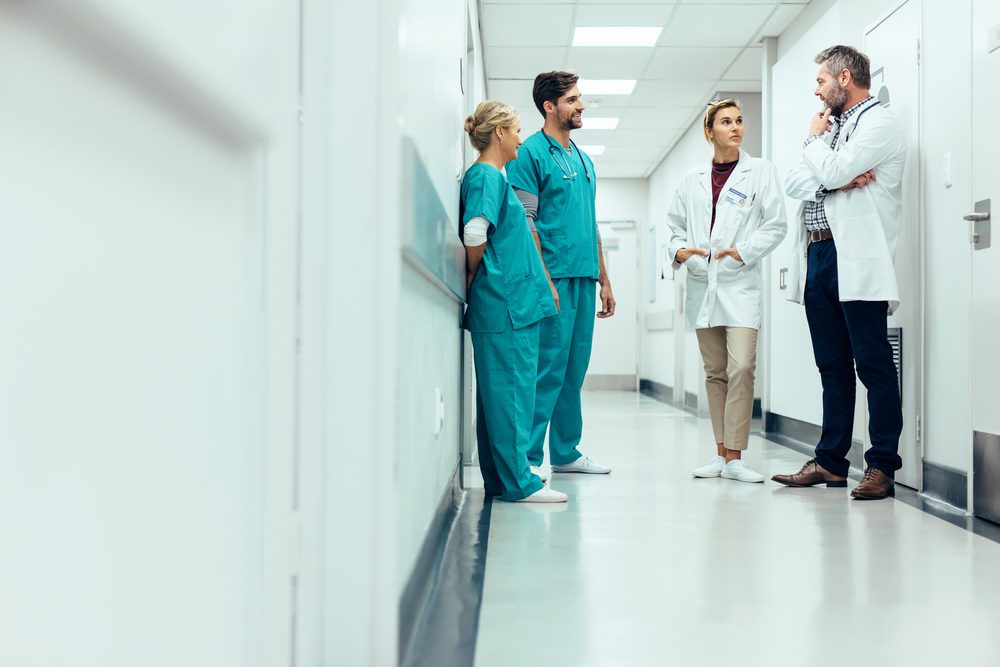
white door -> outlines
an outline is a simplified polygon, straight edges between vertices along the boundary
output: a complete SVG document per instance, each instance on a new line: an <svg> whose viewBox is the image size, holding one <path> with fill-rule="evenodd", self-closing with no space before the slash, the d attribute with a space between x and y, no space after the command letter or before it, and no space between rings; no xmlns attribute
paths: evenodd
<svg viewBox="0 0 1000 667"><path fill-rule="evenodd" d="M918 2L910 0L866 32L865 50L871 61L872 81L871 92L889 108L902 125L907 142L907 159L903 182L902 229L895 257L896 274L900 292L900 308L889 319L890 338L901 358L901 393L903 413L903 427L899 451L904 466L896 474L896 480L904 485L919 489L922 483L922 448L919 438L919 421L921 413L922 337L921 298L921 201L919 171L919 59L920 7ZM866 422L863 436L866 450L870 445Z"/></svg>
<svg viewBox="0 0 1000 667"><path fill-rule="evenodd" d="M984 248L989 220L979 222L980 244L972 251L971 344L972 423L977 447L984 446L986 456L1000 468L1000 391L997 387L997 379L1000 375L1000 355L997 351L997 338L1000 327L1000 240L994 232L989 248ZM979 130L994 123L1000 103L1000 4L994 0L975 0L973 4L972 31L973 96L972 105L973 149L973 201L969 203L969 215L975 209L984 209L987 201L992 204L993 219L1000 204L1000 168L996 163L1000 148L1000 141L995 132ZM974 478L976 513L981 514L987 509L982 492L991 488L1000 488L1000 478L993 473L989 479ZM997 521L1000 502L992 497L990 518Z"/></svg>
<svg viewBox="0 0 1000 667"><path fill-rule="evenodd" d="M634 221L599 222L606 267L617 304L614 317L596 320L592 353L588 373L587 387L638 390L638 384L638 258L638 230Z"/></svg>

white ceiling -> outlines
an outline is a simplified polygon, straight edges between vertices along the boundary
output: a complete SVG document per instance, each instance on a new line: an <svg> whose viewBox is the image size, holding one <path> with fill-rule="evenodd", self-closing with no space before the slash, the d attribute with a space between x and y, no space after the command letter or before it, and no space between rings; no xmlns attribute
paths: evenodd
<svg viewBox="0 0 1000 667"><path fill-rule="evenodd" d="M716 91L757 92L761 90L762 50L759 44L762 37L779 35L808 4L808 0L783 1L777 0L679 0L675 2L645 2L638 0L480 0L480 22L484 46L488 97L512 104L520 110L526 136L542 125L531 98L532 82L539 72L565 68L589 79L638 79L632 95L583 96L588 108L583 117L620 117L617 130L575 130L574 139L579 145L607 145L606 153L594 158L600 177L648 177ZM656 47L571 47L573 32L576 26L664 26Z"/></svg>

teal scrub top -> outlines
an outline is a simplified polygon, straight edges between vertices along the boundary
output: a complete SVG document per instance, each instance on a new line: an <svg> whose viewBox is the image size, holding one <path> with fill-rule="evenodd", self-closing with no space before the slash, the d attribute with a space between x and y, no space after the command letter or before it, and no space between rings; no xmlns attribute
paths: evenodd
<svg viewBox="0 0 1000 667"><path fill-rule="evenodd" d="M556 140L540 131L527 138L520 148L518 158L506 166L508 178L513 187L537 196L539 201L535 224L541 243L544 262L551 278L599 278L599 261L597 245L597 225L595 208L596 176L593 164L589 157L572 144L572 153L568 153Z"/></svg>
<svg viewBox="0 0 1000 667"><path fill-rule="evenodd" d="M475 217L483 217L489 222L486 247L482 260L469 290L465 326L470 332L487 333L523 328L557 313L555 303L535 244L526 220L524 209L502 173L487 163L475 163L466 171L461 188L460 216L463 226Z"/></svg>

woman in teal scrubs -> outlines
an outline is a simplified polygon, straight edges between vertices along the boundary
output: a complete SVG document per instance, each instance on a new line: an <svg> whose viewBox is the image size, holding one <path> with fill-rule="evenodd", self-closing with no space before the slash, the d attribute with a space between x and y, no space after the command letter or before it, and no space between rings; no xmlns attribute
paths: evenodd
<svg viewBox="0 0 1000 667"><path fill-rule="evenodd" d="M527 456L534 409L539 347L539 321L556 314L555 302L525 217L524 209L511 189L502 170L507 163L516 158L521 141L518 114L512 107L493 101L482 102L464 126L472 144L481 154L467 171L462 182L460 210L463 242L466 248L468 300L465 325L472 335L477 381L477 435L480 465L486 493L507 501L534 502L565 502L568 496L545 486L540 477L531 471Z"/></svg>

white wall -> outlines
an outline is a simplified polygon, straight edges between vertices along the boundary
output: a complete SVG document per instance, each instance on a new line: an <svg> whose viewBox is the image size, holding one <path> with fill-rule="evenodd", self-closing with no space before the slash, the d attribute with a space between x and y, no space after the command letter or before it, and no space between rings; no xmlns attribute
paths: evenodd
<svg viewBox="0 0 1000 667"><path fill-rule="evenodd" d="M614 229L605 224L600 224L602 237L615 238L619 246L618 250L607 250L609 275L618 305L616 315L609 319L596 319L594 341L588 375L635 376L637 347L635 310L639 294L637 280L641 279L634 261L637 252L638 230L648 225L648 179L598 179L595 208L598 221L635 221L634 229Z"/></svg>
<svg viewBox="0 0 1000 667"><path fill-rule="evenodd" d="M289 654L293 575L287 541L293 484L296 363L294 354L297 205L297 8L251 3L236 21L225 15L226 3L200 3L196 15L177 6L134 9L115 2L0 4L0 86L10 98L0 112L0 172L11 189L0 203L7 323L0 334L4 373L0 381L0 457L4 460L0 508L8 540L1 556L0 663L60 665L264 665ZM273 46L267 68L258 69L252 90L240 72L261 59L262 44ZM191 39L162 40L164 26L193 26ZM210 44L207 34L228 36Z"/></svg>
<svg viewBox="0 0 1000 667"><path fill-rule="evenodd" d="M396 453L392 473L397 512L396 536L398 557L395 568L398 591L402 592L452 474L458 466L460 453L462 354L461 304L446 291L433 284L407 263L401 269L398 340L398 387L394 406L396 414ZM414 142L448 219L443 233L458 243L459 176L464 172L466 134L462 131L467 106L462 91L458 64L466 56L467 18L465 2L450 0L404 0L401 4L400 78L403 102L397 111L403 135ZM439 392L445 405L445 423L440 433L435 433L434 420ZM425 216L426 210L403 210L404 219ZM412 172L399 175L405 181L413 178ZM481 52L475 60L482 63Z"/></svg>

